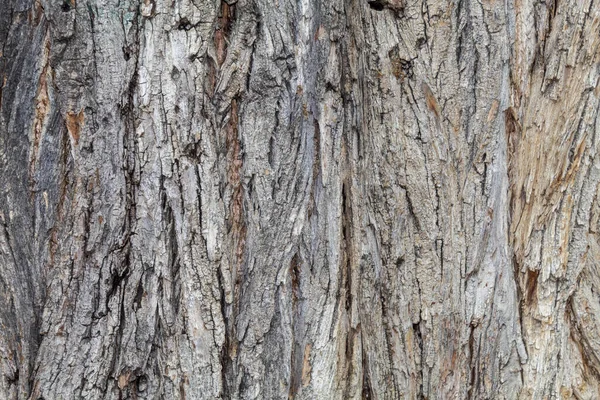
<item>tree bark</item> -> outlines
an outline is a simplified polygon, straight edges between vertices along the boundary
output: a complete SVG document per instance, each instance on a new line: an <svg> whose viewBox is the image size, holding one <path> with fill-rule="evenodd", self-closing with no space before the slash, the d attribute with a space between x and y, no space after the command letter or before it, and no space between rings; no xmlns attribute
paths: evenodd
<svg viewBox="0 0 600 400"><path fill-rule="evenodd" d="M599 150L600 6L591 0L297 0L120 0L0 0L0 399L598 399L600 395L600 167Z"/></svg>

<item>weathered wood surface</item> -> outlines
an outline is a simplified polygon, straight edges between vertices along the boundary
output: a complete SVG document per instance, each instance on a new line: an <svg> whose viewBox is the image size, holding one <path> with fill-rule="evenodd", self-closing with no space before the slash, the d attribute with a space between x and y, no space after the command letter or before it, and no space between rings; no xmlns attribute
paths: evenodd
<svg viewBox="0 0 600 400"><path fill-rule="evenodd" d="M556 399L598 399L600 395L600 173L599 150L600 5L590 0L297 0L143 0L0 0L0 399L8 399Z"/></svg>

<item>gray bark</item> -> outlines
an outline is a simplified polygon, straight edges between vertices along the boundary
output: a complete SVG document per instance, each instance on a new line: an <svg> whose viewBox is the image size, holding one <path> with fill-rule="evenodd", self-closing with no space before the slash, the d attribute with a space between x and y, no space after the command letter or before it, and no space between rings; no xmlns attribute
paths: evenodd
<svg viewBox="0 0 600 400"><path fill-rule="evenodd" d="M591 0L294 0L143 0L0 0L0 399L571 399L600 398L600 172L599 147L600 7Z"/></svg>

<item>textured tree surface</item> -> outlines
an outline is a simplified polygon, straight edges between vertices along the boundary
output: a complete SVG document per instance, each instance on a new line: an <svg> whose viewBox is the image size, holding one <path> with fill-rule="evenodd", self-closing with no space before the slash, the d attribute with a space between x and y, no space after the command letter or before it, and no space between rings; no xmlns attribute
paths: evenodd
<svg viewBox="0 0 600 400"><path fill-rule="evenodd" d="M572 399L600 399L600 120L600 4L591 0L59 0L0 0L0 399Z"/></svg>

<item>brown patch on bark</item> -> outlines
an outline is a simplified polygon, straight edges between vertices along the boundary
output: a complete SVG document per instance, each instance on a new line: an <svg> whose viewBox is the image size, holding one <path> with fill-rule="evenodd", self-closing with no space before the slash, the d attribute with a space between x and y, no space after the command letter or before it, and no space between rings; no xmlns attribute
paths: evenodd
<svg viewBox="0 0 600 400"><path fill-rule="evenodd" d="M38 26L42 18L44 10L40 0L35 0L34 6L31 9L33 26Z"/></svg>
<svg viewBox="0 0 600 400"><path fill-rule="evenodd" d="M32 141L29 160L29 177L30 189L32 193L35 186L35 176L36 168L39 157L39 150L44 127L50 108L48 90L48 82L47 82L49 66L50 38L47 32L42 58L42 70L39 77L35 100L35 107L33 124Z"/></svg>
<svg viewBox="0 0 600 400"><path fill-rule="evenodd" d="M314 40L316 41L321 40L326 37L327 32L324 26L323 25L319 25L319 26L316 30L314 36Z"/></svg>
<svg viewBox="0 0 600 400"><path fill-rule="evenodd" d="M440 127L440 122L441 110L436 98L427 83L423 82L421 86L423 91L428 109L434 114L438 128Z"/></svg>
<svg viewBox="0 0 600 400"><path fill-rule="evenodd" d="M181 399L185 400L186 398L185 385L185 381L187 381L187 376L185 376L185 378L180 381L179 388L180 395Z"/></svg>
<svg viewBox="0 0 600 400"><path fill-rule="evenodd" d="M300 344L295 336L297 324L298 308L298 301L300 297L300 265L297 253L291 259L289 270L291 291L292 325L294 327L293 334L293 343L291 348L290 361L290 384L289 388L288 399L294 399L297 395L300 384L300 375L302 375L299 356L300 348Z"/></svg>
<svg viewBox="0 0 600 400"><path fill-rule="evenodd" d="M232 263L232 273L234 281L232 313L228 318L234 322L236 317L239 313L240 299L241 292L239 289L242 283L246 235L247 229L244 219L243 202L244 194L241 179L241 169L243 165L241 145L238 135L238 107L237 100L233 99L231 104L229 121L224 129L227 153L227 179L228 185L231 189L231 198L229 208L229 220L228 229L233 246ZM228 335L231 340L225 342L229 344L227 350L229 354L229 359L232 360L236 357L238 344L235 334L235 324L232 323L229 327L229 331Z"/></svg>
<svg viewBox="0 0 600 400"><path fill-rule="evenodd" d="M310 383L311 377L311 371L312 367L310 363L310 355L312 348L312 344L308 343L305 347L304 352L303 362L302 375L302 386L306 386Z"/></svg>
<svg viewBox="0 0 600 400"><path fill-rule="evenodd" d="M388 56L390 59L390 61L392 69L392 74L398 79L404 80L403 79L402 66L400 60L399 52L399 48L400 47L396 46L388 52Z"/></svg>
<svg viewBox="0 0 600 400"><path fill-rule="evenodd" d="M526 293L525 302L530 305L533 303L536 292L539 274L539 270L528 270L526 278Z"/></svg>
<svg viewBox="0 0 600 400"><path fill-rule="evenodd" d="M489 123L495 119L497 117L499 105L499 101L497 100L493 100L489 110L486 122Z"/></svg>
<svg viewBox="0 0 600 400"><path fill-rule="evenodd" d="M300 286L299 279L300 272L299 268L300 266L298 260L298 256L296 253L292 258L290 265L291 286L292 290L292 306L295 316L297 309L297 302L299 298L299 294Z"/></svg>
<svg viewBox="0 0 600 400"><path fill-rule="evenodd" d="M83 109L77 113L70 111L67 113L66 120L67 129L75 144L77 146L80 136L81 132L84 122L84 114Z"/></svg>
<svg viewBox="0 0 600 400"><path fill-rule="evenodd" d="M517 161L518 150L521 138L521 126L517 118L515 110L510 106L508 109L504 111L505 125L505 131L507 146L508 170L509 177L510 176L514 175L514 171L516 167ZM516 212L516 203L519 195L516 191L515 183L511 178L510 183L510 213L511 215Z"/></svg>
<svg viewBox="0 0 600 400"><path fill-rule="evenodd" d="M233 99L231 105L230 118L226 130L226 141L228 166L227 175L229 184L233 190L231 205L230 209L231 217L231 231L237 244L235 253L238 264L242 264L245 242L246 228L243 216L243 191L240 172L243 164L241 153L241 145L238 136L238 109L237 100Z"/></svg>
<svg viewBox="0 0 600 400"><path fill-rule="evenodd" d="M122 390L128 385L131 374L131 371L127 371L129 372L123 373L118 377L118 386L120 390Z"/></svg>
<svg viewBox="0 0 600 400"><path fill-rule="evenodd" d="M303 117L308 118L310 114L307 103L305 101L302 106Z"/></svg>
<svg viewBox="0 0 600 400"><path fill-rule="evenodd" d="M413 73L413 64L412 60L408 60L404 59L400 56L400 49L398 45L395 45L388 53L388 57L390 61L392 75L402 83L407 78L412 78L414 74Z"/></svg>
<svg viewBox="0 0 600 400"><path fill-rule="evenodd" d="M221 15L217 21L217 28L214 35L214 43L216 51L217 60L219 67L224 63L227 54L228 38L233 22L235 19L235 4L230 5L223 1L221 4Z"/></svg>
<svg viewBox="0 0 600 400"><path fill-rule="evenodd" d="M563 173L556 176L555 180L551 183L550 188L550 193L554 192L561 189L561 187L570 185L574 180L576 173L579 169L586 145L585 136L581 140L574 151L573 155L572 160L569 165L567 170L565 171L567 164L566 159L562 166Z"/></svg>

